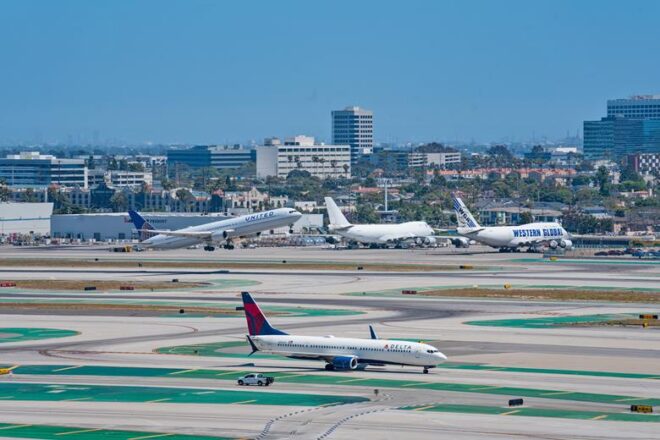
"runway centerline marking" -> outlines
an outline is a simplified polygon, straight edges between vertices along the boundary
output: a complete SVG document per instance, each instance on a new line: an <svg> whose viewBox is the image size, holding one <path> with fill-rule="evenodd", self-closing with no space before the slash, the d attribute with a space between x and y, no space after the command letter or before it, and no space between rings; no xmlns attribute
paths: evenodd
<svg viewBox="0 0 660 440"><path fill-rule="evenodd" d="M187 370L180 370L173 372L169 373L169 375L174 375L188 373L197 371L199 369L189 369Z"/></svg>
<svg viewBox="0 0 660 440"><path fill-rule="evenodd" d="M77 366L71 366L57 369L51 370L54 372L59 372L74 369L80 368L83 366L79 365Z"/></svg>
<svg viewBox="0 0 660 440"><path fill-rule="evenodd" d="M359 381L369 380L371 379L365 378L354 378L356 379L352 379L335 382L338 384L343 383L347 383Z"/></svg>
<svg viewBox="0 0 660 440"><path fill-rule="evenodd" d="M3 427L0 427L0 430L6 430L20 428L28 427L33 426L30 424L25 424L21 425L15 425Z"/></svg>
<svg viewBox="0 0 660 440"><path fill-rule="evenodd" d="M509 411L504 413L499 414L503 416L515 414L521 411L521 410L518 409L518 410Z"/></svg>
<svg viewBox="0 0 660 440"><path fill-rule="evenodd" d="M252 403L257 401L257 399L252 399L254 400L248 400L236 402L229 403L233 405L243 404Z"/></svg>
<svg viewBox="0 0 660 440"><path fill-rule="evenodd" d="M147 439L164 437L176 435L172 433L164 433L162 434L156 434L143 436L135 437L130 438L129 440L142 440Z"/></svg>
<svg viewBox="0 0 660 440"><path fill-rule="evenodd" d="M478 387L470 388L469 391L487 390L491 390L501 388L500 386L480 386L482 387Z"/></svg>
<svg viewBox="0 0 660 440"><path fill-rule="evenodd" d="M93 398L91 397L81 397L79 398L66 399L63 401L78 401L89 400Z"/></svg>
<svg viewBox="0 0 660 440"><path fill-rule="evenodd" d="M435 405L430 405L417 408L414 409L414 411L421 411L438 406L434 404Z"/></svg>
<svg viewBox="0 0 660 440"><path fill-rule="evenodd" d="M597 416L596 416L590 419L593 420L600 420L605 418L609 415L606 414L601 415Z"/></svg>
<svg viewBox="0 0 660 440"><path fill-rule="evenodd" d="M571 394L575 392L573 391L554 391L556 392L551 392L539 394L543 396L549 396L560 395Z"/></svg>
<svg viewBox="0 0 660 440"><path fill-rule="evenodd" d="M167 401L171 400L171 398L160 398L162 399L157 399L144 402L146 403L155 403Z"/></svg>
<svg viewBox="0 0 660 440"><path fill-rule="evenodd" d="M92 432L99 431L103 429L101 428L95 428L93 429L87 429L71 431L66 432L56 433L55 435L59 436L64 435L78 434Z"/></svg>
<svg viewBox="0 0 660 440"><path fill-rule="evenodd" d="M647 398L639 397L632 397L628 398L625 398L616 400L616 402L621 402L630 401L641 400L639 401L646 400L647 400Z"/></svg>
<svg viewBox="0 0 660 440"><path fill-rule="evenodd" d="M217 374L216 376L222 376L232 374L237 374L240 372L231 371L227 371L229 372L225 372Z"/></svg>

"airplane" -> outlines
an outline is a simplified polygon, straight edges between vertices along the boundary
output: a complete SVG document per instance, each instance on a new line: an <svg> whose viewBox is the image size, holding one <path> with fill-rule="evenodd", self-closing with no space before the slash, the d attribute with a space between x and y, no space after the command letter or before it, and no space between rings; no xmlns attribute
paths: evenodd
<svg viewBox="0 0 660 440"><path fill-rule="evenodd" d="M395 340L378 339L374 329L370 326L371 339L351 338L336 338L332 336L307 336L291 335L275 328L270 324L256 302L248 292L242 292L243 307L247 321L248 331L247 339L252 349L250 355L260 351L296 359L325 361L325 371L365 369L369 365L381 366L388 365L414 366L423 367L423 373L428 374L430 369L447 360L446 356L433 346L423 343Z"/></svg>
<svg viewBox="0 0 660 440"><path fill-rule="evenodd" d="M533 248L546 245L552 249L562 248L570 250L573 246L572 237L558 222L538 222L515 226L502 226L484 227L479 225L460 197L452 195L452 199L457 219L458 227L456 231L459 237L448 237L456 247L468 248L472 241L480 243L499 249L501 252L518 250L522 247L529 247Z"/></svg>
<svg viewBox="0 0 660 440"><path fill-rule="evenodd" d="M372 224L352 225L346 218L331 197L324 197L329 219L329 229L331 233L337 234L347 239L356 247L358 243L374 245L379 245L398 244L407 240L413 240L420 244L425 244L430 245L435 243L434 230L425 222L407 222L399 224Z"/></svg>
<svg viewBox="0 0 660 440"><path fill-rule="evenodd" d="M234 249L232 238L258 234L265 231L289 225L290 229L296 221L303 215L294 209L286 208L278 208L278 209L251 214L172 231L168 230L157 230L137 212L133 210L128 211L130 217L139 234L141 246L158 249L172 249L183 248L205 242L204 251L215 251L214 243L224 243L223 248L228 249Z"/></svg>

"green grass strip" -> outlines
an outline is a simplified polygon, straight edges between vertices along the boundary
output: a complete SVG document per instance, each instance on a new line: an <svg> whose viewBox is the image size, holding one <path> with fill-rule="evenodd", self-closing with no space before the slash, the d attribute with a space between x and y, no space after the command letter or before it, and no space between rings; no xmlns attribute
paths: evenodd
<svg viewBox="0 0 660 440"><path fill-rule="evenodd" d="M44 328L0 328L0 335L5 334L9 335L4 337L0 336L0 343L18 342L32 340L68 337L78 335L79 332L71 330L54 329Z"/></svg>
<svg viewBox="0 0 660 440"><path fill-rule="evenodd" d="M0 383L0 400L48 401L64 401L73 400L103 402L154 402L210 404L238 404L265 405L309 406L340 404L368 401L364 397L270 392L241 390L223 390L184 388L97 385L71 385L40 383L6 383Z"/></svg>

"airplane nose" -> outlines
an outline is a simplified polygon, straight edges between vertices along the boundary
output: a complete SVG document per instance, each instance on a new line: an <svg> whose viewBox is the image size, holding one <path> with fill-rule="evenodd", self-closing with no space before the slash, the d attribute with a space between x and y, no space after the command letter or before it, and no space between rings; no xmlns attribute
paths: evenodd
<svg viewBox="0 0 660 440"><path fill-rule="evenodd" d="M439 359L439 360L443 362L447 360L447 356L440 352L439 352L435 354Z"/></svg>

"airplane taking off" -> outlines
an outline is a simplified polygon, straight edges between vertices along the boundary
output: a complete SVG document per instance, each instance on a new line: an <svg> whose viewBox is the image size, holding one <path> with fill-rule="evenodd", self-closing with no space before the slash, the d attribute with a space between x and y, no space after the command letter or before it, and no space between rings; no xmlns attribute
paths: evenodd
<svg viewBox="0 0 660 440"><path fill-rule="evenodd" d="M408 240L416 240L423 244L431 244L435 243L434 230L425 222L409 222L398 224L371 224L353 225L347 220L331 197L324 197L329 219L329 229L331 233L337 234L355 243L388 245L386 244L396 244Z"/></svg>
<svg viewBox="0 0 660 440"><path fill-rule="evenodd" d="M127 211L140 236L140 245L157 249L173 249L182 248L198 244L205 243L204 250L209 251L215 250L214 243L224 243L223 248L228 249L234 249L232 238L254 235L258 235L264 231L276 229L287 225L291 228L296 221L303 215L297 211L289 208L280 208L273 210L242 216L185 228L173 231L167 230L157 230L137 212L132 210Z"/></svg>
<svg viewBox="0 0 660 440"><path fill-rule="evenodd" d="M349 370L362 369L369 365L381 366L389 364L423 367L424 374L448 358L434 347L427 344L396 340L378 339L372 327L370 326L371 339L306 336L290 335L271 326L257 304L248 292L242 292L243 307L245 312L249 333L247 339L252 348L252 354L258 351L284 356L295 359L326 361L325 369L330 371L335 370Z"/></svg>
<svg viewBox="0 0 660 440"><path fill-rule="evenodd" d="M571 249L573 245L570 234L558 223L554 222L532 223L516 226L505 226L483 227L479 225L471 213L460 198L452 195L452 199L457 219L458 226L456 230L460 237L451 237L452 241L456 247L469 247L471 240L502 250L516 250L522 247L532 247L546 245L552 249L560 248L565 249Z"/></svg>

